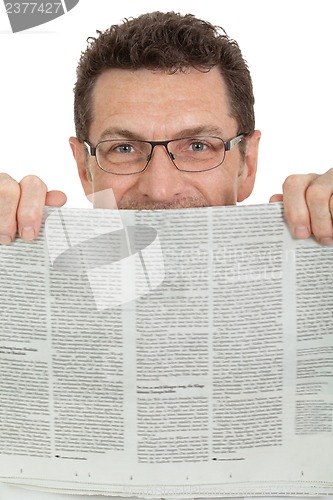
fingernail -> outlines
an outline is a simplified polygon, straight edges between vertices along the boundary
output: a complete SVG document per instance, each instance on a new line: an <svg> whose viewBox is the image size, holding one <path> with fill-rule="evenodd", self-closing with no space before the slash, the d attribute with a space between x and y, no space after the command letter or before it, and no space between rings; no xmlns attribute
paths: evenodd
<svg viewBox="0 0 333 500"><path fill-rule="evenodd" d="M26 228L22 228L20 235L22 239L29 241L33 240L35 236L35 232L33 228L31 227L24 227Z"/></svg>
<svg viewBox="0 0 333 500"><path fill-rule="evenodd" d="M322 245L332 245L333 243L333 238L329 237L325 237L319 240Z"/></svg>
<svg viewBox="0 0 333 500"><path fill-rule="evenodd" d="M0 244L5 245L7 245L11 243L12 241L11 237L7 235L0 235Z"/></svg>
<svg viewBox="0 0 333 500"><path fill-rule="evenodd" d="M304 225L299 225L295 227L295 231L294 232L296 237L299 238L306 238L310 236L310 231L308 227Z"/></svg>

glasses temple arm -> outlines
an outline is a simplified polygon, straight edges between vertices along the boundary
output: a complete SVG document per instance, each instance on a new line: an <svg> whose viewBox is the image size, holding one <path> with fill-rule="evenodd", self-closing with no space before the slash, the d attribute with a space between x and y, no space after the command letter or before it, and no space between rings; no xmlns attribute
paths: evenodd
<svg viewBox="0 0 333 500"><path fill-rule="evenodd" d="M234 147L240 142L243 140L244 136L244 134L241 134L239 135L233 139L229 140L230 141L225 142L225 150L228 151L229 151Z"/></svg>
<svg viewBox="0 0 333 500"><path fill-rule="evenodd" d="M96 156L96 147L94 147L86 140L83 141L83 142L86 147L88 151L91 156Z"/></svg>

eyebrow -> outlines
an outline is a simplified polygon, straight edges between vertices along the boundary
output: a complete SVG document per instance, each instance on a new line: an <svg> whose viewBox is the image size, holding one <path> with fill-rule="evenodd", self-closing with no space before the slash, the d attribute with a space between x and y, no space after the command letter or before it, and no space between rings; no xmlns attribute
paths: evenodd
<svg viewBox="0 0 333 500"><path fill-rule="evenodd" d="M126 129L115 127L111 127L104 130L99 139L99 141L109 139L114 137L117 138L125 138L134 140L135 139L141 139L140 134L138 134L133 131L128 130Z"/></svg>
<svg viewBox="0 0 333 500"><path fill-rule="evenodd" d="M208 125L203 125L205 126L200 126L183 129L176 133L172 138L173 139L189 137L198 136L212 135L220 137L222 135L222 131L219 127ZM136 132L127 129L115 127L110 127L104 130L100 136L99 141L105 140L113 138L124 138L134 140L148 140L147 138Z"/></svg>
<svg viewBox="0 0 333 500"><path fill-rule="evenodd" d="M221 136L223 132L220 128L212 125L202 125L204 126L190 127L192 128L183 129L178 133L176 134L175 138L188 137L197 136L214 135Z"/></svg>

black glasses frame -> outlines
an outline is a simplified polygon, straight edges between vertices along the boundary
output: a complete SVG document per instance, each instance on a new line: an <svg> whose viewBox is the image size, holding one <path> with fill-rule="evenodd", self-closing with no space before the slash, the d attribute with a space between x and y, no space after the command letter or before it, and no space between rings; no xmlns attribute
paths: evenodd
<svg viewBox="0 0 333 500"><path fill-rule="evenodd" d="M204 136L188 137L163 141L136 140L127 140L130 142L145 143L151 145L151 150L148 156L144 168L138 171L129 173L124 173L114 172L107 170L101 166L98 160L97 151L98 146L103 143L112 141L116 141L119 139L111 139L100 141L94 146L87 140L83 141L90 155L96 158L97 165L105 172L115 175L132 175L144 172L146 169L152 157L155 146L162 146L166 149L167 153L173 164L178 170L193 173L197 173L212 170L221 165L224 161L226 152L229 151L242 141L245 135L244 134L240 134L235 137L225 142L222 138L215 136ZM224 154L220 163L216 166L200 170L188 170L179 168L174 162L175 158L172 152L169 151L168 147L169 143L179 141L185 139L189 139L198 140L204 138L204 137L218 139L222 141L224 145ZM126 137L123 141L126 142Z"/></svg>

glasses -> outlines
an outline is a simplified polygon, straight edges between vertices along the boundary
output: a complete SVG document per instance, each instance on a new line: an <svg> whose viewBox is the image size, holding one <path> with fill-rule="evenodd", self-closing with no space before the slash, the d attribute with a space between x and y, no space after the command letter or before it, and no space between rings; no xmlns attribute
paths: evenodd
<svg viewBox="0 0 333 500"><path fill-rule="evenodd" d="M164 141L152 141L136 140L116 139L101 141L94 147L88 141L84 141L90 155L96 157L97 164L103 171L117 175L128 175L141 173L146 169L152 157L155 146L163 146L172 162L178 170L188 172L199 172L208 171L216 168L224 162L226 151L229 151L239 143L245 136L241 134L228 141L223 141L220 137L208 136L191 137Z"/></svg>

